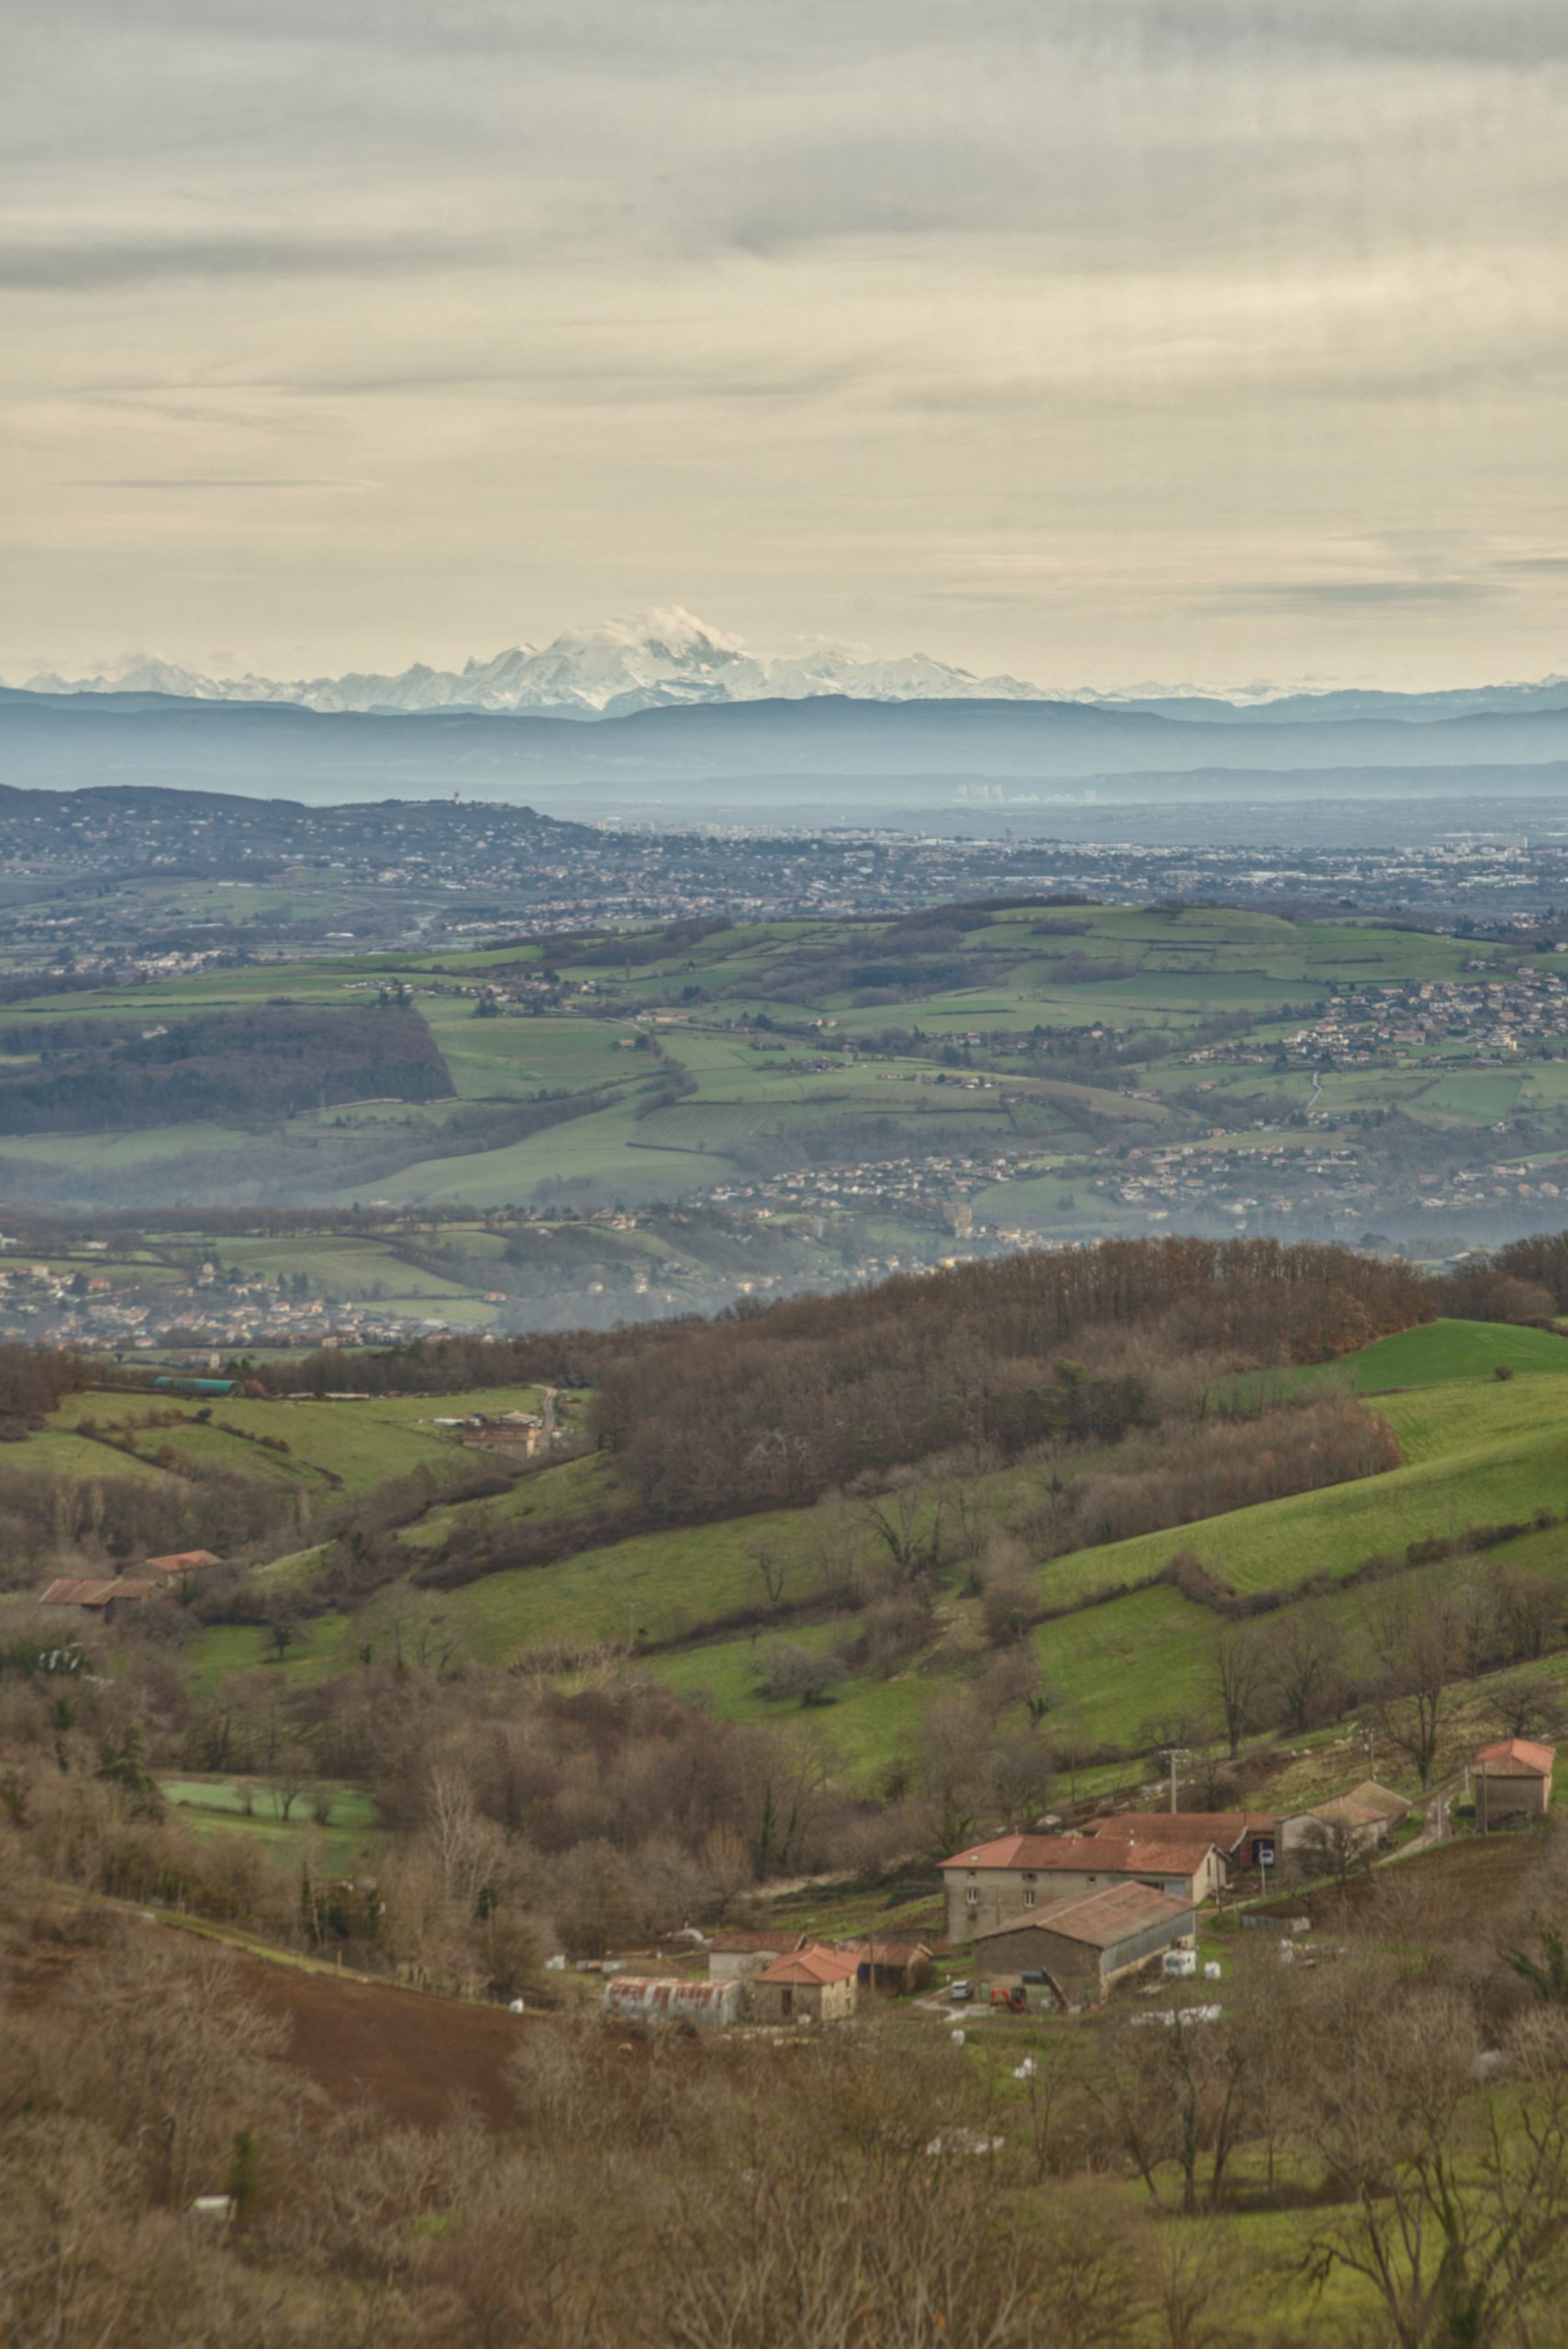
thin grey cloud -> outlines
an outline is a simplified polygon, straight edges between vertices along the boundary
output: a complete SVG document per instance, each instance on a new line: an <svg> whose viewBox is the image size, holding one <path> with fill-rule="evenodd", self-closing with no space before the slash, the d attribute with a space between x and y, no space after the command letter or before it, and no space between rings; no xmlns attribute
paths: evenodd
<svg viewBox="0 0 1568 2349"><path fill-rule="evenodd" d="M481 257L482 244L474 239L442 240L387 235L316 239L282 235L192 235L175 234L14 243L0 247L0 288L17 292L99 293L169 280L343 276L388 277L453 268Z"/></svg>
<svg viewBox="0 0 1568 2349"><path fill-rule="evenodd" d="M101 489L137 493L231 491L286 491L340 490L368 486L321 476L283 477L266 476L204 477L152 476L149 477L84 477L61 481L60 487L72 489Z"/></svg>
<svg viewBox="0 0 1568 2349"><path fill-rule="evenodd" d="M1140 47L1148 51L1205 51L1289 45L1356 56L1440 56L1487 65L1539 63L1568 57L1568 26L1555 0L976 0L959 12L946 0L663 0L657 9L617 0L449 0L437 11L417 0L141 0L137 20L150 36L313 48L390 43L420 53L588 58L611 73L619 59L638 70L659 59L719 74L763 55L794 67L934 49L982 56L1027 54L1042 46ZM61 0L54 22L114 28L124 21L117 0Z"/></svg>
<svg viewBox="0 0 1568 2349"><path fill-rule="evenodd" d="M1495 584L1487 580L1369 578L1358 580L1290 580L1251 584L1235 594L1217 600L1227 609L1245 608L1250 604L1263 601L1296 609L1352 607L1357 606L1442 605L1483 600L1496 592Z"/></svg>

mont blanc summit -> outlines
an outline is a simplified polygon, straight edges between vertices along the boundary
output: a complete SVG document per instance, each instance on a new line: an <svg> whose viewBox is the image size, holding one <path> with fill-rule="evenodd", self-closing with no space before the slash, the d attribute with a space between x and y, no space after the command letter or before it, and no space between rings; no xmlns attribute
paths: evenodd
<svg viewBox="0 0 1568 2349"><path fill-rule="evenodd" d="M417 662L396 674L361 673L284 681L248 673L236 676L207 676L144 653L126 656L76 678L48 671L27 678L28 689L47 693L148 692L204 700L278 702L328 711L539 710L595 717L668 705L840 695L860 699L1045 698L1040 687L1008 677L984 678L921 653L884 659L862 648L822 642L772 652L752 648L673 606L632 618L563 631L544 646L521 644L451 671Z"/></svg>

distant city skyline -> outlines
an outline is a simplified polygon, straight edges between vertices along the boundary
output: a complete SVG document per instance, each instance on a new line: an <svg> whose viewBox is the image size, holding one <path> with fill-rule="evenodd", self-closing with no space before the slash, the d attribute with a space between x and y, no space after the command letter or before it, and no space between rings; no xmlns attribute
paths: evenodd
<svg viewBox="0 0 1568 2349"><path fill-rule="evenodd" d="M1469 685L1568 671L1568 502L1561 393L1568 354L1568 11L1544 0L670 0L654 11L620 0L62 0L12 22L0 125L8 161L0 236L0 671L82 673L136 650L203 672L295 677L462 663L615 614L680 603L760 649L819 637L1071 689Z"/></svg>

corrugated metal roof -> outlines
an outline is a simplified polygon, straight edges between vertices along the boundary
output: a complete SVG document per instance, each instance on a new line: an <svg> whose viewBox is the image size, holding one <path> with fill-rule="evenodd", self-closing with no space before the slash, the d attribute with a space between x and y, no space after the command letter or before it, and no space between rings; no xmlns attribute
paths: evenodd
<svg viewBox="0 0 1568 2349"><path fill-rule="evenodd" d="M40 1595L40 1605L68 1605L89 1608L103 1608L114 1601L140 1601L152 1596L159 1586L148 1580L128 1578L109 1579L82 1576L57 1577Z"/></svg>
<svg viewBox="0 0 1568 2349"><path fill-rule="evenodd" d="M1023 1914L974 1936L975 1947L995 1937L1026 1930L1039 1931L1103 1949L1152 1926L1193 1918L1194 1903L1143 1885L1125 1884L1102 1889L1077 1900Z"/></svg>

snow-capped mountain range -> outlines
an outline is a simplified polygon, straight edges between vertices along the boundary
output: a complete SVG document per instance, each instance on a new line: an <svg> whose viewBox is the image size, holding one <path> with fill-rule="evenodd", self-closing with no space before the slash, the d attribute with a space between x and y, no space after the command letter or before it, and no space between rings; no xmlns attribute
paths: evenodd
<svg viewBox="0 0 1568 2349"><path fill-rule="evenodd" d="M1126 712L1211 723L1344 720L1382 717L1420 721L1484 714L1523 714L1568 710L1568 677L1406 694L1362 687L1285 691L1263 683L1221 692L1194 685L1131 686L1113 695L1084 688L1049 688L1008 675L983 676L922 653L884 658L862 648L817 640L777 652L754 649L673 606L629 618L563 632L544 646L519 645L452 671L417 663L396 674L362 673L284 681L252 674L211 677L145 654L124 656L90 675L68 678L50 670L25 677L23 690L43 695L148 694L213 702L284 704L327 713L426 714L446 710L544 714L591 720L660 707L838 696L878 702L984 701L1079 703Z"/></svg>
<svg viewBox="0 0 1568 2349"><path fill-rule="evenodd" d="M1034 685L1006 676L984 679L922 654L884 660L860 649L823 643L780 654L758 651L706 625L677 607L563 633L543 647L520 645L452 672L417 663L396 674L358 674L284 682L254 675L210 678L146 655L128 656L92 676L69 679L47 671L26 679L27 690L56 694L142 692L207 700L286 703L326 712L361 711L427 712L452 708L499 712L542 711L596 718L660 706L836 696L881 700L988 698L1040 700L1052 697Z"/></svg>

